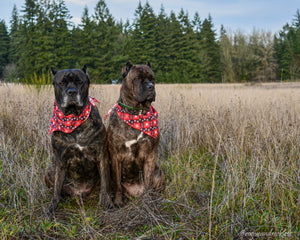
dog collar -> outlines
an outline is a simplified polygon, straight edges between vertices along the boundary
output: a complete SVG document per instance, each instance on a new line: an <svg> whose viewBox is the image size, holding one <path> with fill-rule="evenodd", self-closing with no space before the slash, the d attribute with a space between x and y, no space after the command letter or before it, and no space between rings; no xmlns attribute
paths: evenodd
<svg viewBox="0 0 300 240"><path fill-rule="evenodd" d="M135 115L127 113L121 105L120 105L118 101L111 110L106 114L105 119L106 120L107 118L111 113L114 108L115 110L118 115L123 121L124 122L133 128L134 128L142 132L143 132L153 138L157 138L158 134L159 134L158 115L157 111L155 109L151 104L150 109L150 110L146 112L146 114Z"/></svg>
<svg viewBox="0 0 300 240"><path fill-rule="evenodd" d="M95 98L89 97L89 102L82 112L79 116L75 116L74 114L67 115L64 115L57 105L56 101L54 102L54 106L53 115L51 119L50 124L48 135L50 135L55 131L60 131L66 133L70 133L72 132L88 119L91 110L91 106L95 107L97 102L98 102Z"/></svg>
<svg viewBox="0 0 300 240"><path fill-rule="evenodd" d="M137 108L131 107L122 103L119 101L118 102L119 106L123 107L121 108L126 108L132 110L141 111L144 109L140 108Z"/></svg>

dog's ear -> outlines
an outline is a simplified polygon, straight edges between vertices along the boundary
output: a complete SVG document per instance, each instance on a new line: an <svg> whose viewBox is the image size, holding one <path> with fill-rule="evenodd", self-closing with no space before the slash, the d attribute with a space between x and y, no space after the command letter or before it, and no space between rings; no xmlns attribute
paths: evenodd
<svg viewBox="0 0 300 240"><path fill-rule="evenodd" d="M148 66L152 69L151 63L148 61L147 62L147 66Z"/></svg>
<svg viewBox="0 0 300 240"><path fill-rule="evenodd" d="M85 73L88 74L88 69L86 64L84 64L81 70Z"/></svg>
<svg viewBox="0 0 300 240"><path fill-rule="evenodd" d="M122 68L122 72L121 73L123 78L125 78L127 75L129 71L133 65L131 61L128 61L124 67Z"/></svg>
<svg viewBox="0 0 300 240"><path fill-rule="evenodd" d="M56 68L51 66L51 73L53 77L55 76L58 71Z"/></svg>
<svg viewBox="0 0 300 240"><path fill-rule="evenodd" d="M88 65L84 64L81 70L86 74L88 80L88 84L90 84L90 80L87 66Z"/></svg>

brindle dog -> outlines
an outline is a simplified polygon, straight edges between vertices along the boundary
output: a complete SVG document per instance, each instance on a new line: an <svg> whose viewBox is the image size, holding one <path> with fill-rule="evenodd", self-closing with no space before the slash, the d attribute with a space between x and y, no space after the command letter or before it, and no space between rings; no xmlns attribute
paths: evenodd
<svg viewBox="0 0 300 240"><path fill-rule="evenodd" d="M118 115L114 107L108 118L107 126L109 151L110 154L115 195L114 200L115 205L120 206L124 205L123 198L123 194L128 196L139 196L147 190L152 189L159 191L163 190L165 186L164 175L156 162L159 140L159 136L154 138L126 124ZM151 104L155 99L156 95L155 88L155 77L149 62L145 65L133 65L129 60L122 70L123 80L118 103L125 113L136 116L145 114L149 111Z"/></svg>
<svg viewBox="0 0 300 240"><path fill-rule="evenodd" d="M105 207L112 207L113 205L110 196L110 191L109 187L110 181L110 172L109 159L107 147L107 135L106 130L98 111L97 107L91 105L90 113L87 119L78 127L74 131L67 133L60 131L55 131L52 133L51 140L53 155L52 161L47 170L45 178L46 185L53 190L52 205L50 208L50 214L53 214L62 197L79 195L84 197L91 193L95 187L100 186L100 199ZM89 87L90 81L86 65L81 69L67 69L59 71L55 68L51 68L52 73L56 104L65 116L72 114L76 116L80 115L85 107L89 104Z"/></svg>

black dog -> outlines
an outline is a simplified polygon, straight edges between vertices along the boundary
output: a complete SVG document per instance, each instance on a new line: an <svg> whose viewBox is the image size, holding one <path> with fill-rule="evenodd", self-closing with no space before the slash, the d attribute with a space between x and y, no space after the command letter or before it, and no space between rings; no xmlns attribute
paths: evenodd
<svg viewBox="0 0 300 240"><path fill-rule="evenodd" d="M67 69L59 71L55 68L51 68L52 75L55 94L55 104L49 132L51 135L51 141L53 152L53 159L46 173L45 179L47 186L53 190L52 206L49 213L53 213L62 197L67 196L79 195L83 197L87 196L95 187L100 185L100 199L105 207L112 207L112 202L109 193L110 171L107 148L107 137L105 128L95 103L97 101L89 96L89 86L90 82L86 65L81 69Z"/></svg>
<svg viewBox="0 0 300 240"><path fill-rule="evenodd" d="M156 110L150 105L155 99L156 95L155 88L155 77L149 62L145 65L134 65L128 61L122 70L123 80L119 99L109 115L107 132L109 149L112 165L112 174L114 185L115 196L114 203L119 206L123 206L123 194L131 196L138 196L150 188L158 191L163 190L165 185L163 172L160 169L156 162L159 140L157 114Z"/></svg>

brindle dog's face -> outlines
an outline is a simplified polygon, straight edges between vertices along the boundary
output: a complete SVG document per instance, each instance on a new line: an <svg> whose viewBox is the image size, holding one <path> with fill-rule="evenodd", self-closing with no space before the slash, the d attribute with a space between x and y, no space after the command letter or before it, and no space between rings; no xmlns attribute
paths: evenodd
<svg viewBox="0 0 300 240"><path fill-rule="evenodd" d="M124 79L125 83L123 85L124 89L127 93L127 96L133 100L139 103L151 102L155 101L156 94L155 89L155 77L149 62L145 65L134 65L130 62L126 62L128 63L123 67L122 71L122 75Z"/></svg>
<svg viewBox="0 0 300 240"><path fill-rule="evenodd" d="M85 106L88 100L88 90L90 81L89 78L86 65L81 69L66 69L58 71L58 70L52 67L51 70L53 77L53 82L55 93L55 98L58 106L65 114L69 110L73 108L75 109L79 109Z"/></svg>

